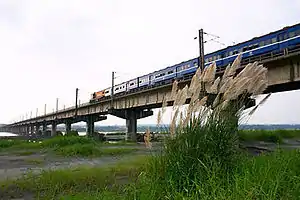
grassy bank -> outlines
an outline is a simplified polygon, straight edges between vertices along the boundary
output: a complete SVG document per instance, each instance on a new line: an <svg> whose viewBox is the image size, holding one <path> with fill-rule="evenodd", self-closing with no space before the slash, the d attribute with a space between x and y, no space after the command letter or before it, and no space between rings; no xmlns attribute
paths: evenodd
<svg viewBox="0 0 300 200"><path fill-rule="evenodd" d="M28 155L33 154L40 151L51 153L64 156L96 156L113 155L117 155L129 153L136 151L137 149L133 147L123 147L114 149L112 148L105 148L105 146L112 145L96 141L91 138L75 136L67 136L69 137L61 136L51 138L39 141L31 141L15 139L9 140L10 139L0 140L0 150L7 152L11 151L12 152L17 151L19 155ZM124 141L123 146L127 145ZM131 142L128 146L132 146Z"/></svg>
<svg viewBox="0 0 300 200"><path fill-rule="evenodd" d="M101 168L83 168L83 167L70 170L66 170L46 171L37 176L29 174L25 177L15 181L6 181L1 183L0 196L0 200L8 197L13 198L22 197L26 195L32 195L42 199L57 199L62 196L69 196L78 195L78 198L83 197L96 195L101 192L101 196L103 191L107 191L107 194L114 195L123 185L135 180L139 173L144 170L144 164L147 157L143 156L138 156L133 160L123 161L114 166L109 166Z"/></svg>
<svg viewBox="0 0 300 200"><path fill-rule="evenodd" d="M177 177L162 179L162 176L156 176L161 173L161 167L154 165L157 161L158 157L148 157L140 156L130 161L120 163L115 166L111 166L103 168L79 168L71 170L61 170L44 172L38 176L29 175L16 181L9 181L1 183L0 198L12 197L16 198L31 194L41 199L113 199L181 199L185 196L185 199L274 199L298 199L300 195L300 151L278 151L274 153L257 157L247 157L242 160L231 173L221 176L213 169L207 169L205 181L199 177L192 180L194 183L193 189L186 187L187 190L179 192L175 181ZM182 173L178 173L180 180L186 175L183 168ZM201 171L194 169L193 173L197 174Z"/></svg>
<svg viewBox="0 0 300 200"><path fill-rule="evenodd" d="M300 130L240 130L239 133L239 139L243 141L261 141L279 143L283 143L283 140L286 139L300 139Z"/></svg>

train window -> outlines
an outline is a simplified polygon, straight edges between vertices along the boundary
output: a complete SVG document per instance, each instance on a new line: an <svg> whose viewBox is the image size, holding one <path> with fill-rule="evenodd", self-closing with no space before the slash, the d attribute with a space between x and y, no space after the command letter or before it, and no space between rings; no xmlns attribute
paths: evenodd
<svg viewBox="0 0 300 200"><path fill-rule="evenodd" d="M297 30L295 34L296 36L300 35L300 29L298 30Z"/></svg>
<svg viewBox="0 0 300 200"><path fill-rule="evenodd" d="M233 55L233 51L230 51L229 54L229 56L232 56Z"/></svg>
<svg viewBox="0 0 300 200"><path fill-rule="evenodd" d="M183 67L182 65L182 70L189 68L189 65L184 65Z"/></svg>
<svg viewBox="0 0 300 200"><path fill-rule="evenodd" d="M248 47L247 46L243 48L243 50L244 52L248 50Z"/></svg>
<svg viewBox="0 0 300 200"><path fill-rule="evenodd" d="M221 55L219 55L218 54L217 59L220 59L221 57Z"/></svg>
<svg viewBox="0 0 300 200"><path fill-rule="evenodd" d="M254 44L253 48L258 48L259 46L259 44L257 43L255 44Z"/></svg>
<svg viewBox="0 0 300 200"><path fill-rule="evenodd" d="M272 43L273 43L277 42L277 38L275 37L273 38L272 39Z"/></svg>
<svg viewBox="0 0 300 200"><path fill-rule="evenodd" d="M283 35L279 35L279 41L282 41L283 39Z"/></svg>
<svg viewBox="0 0 300 200"><path fill-rule="evenodd" d="M193 64L195 68L197 66L197 62L195 62Z"/></svg>
<svg viewBox="0 0 300 200"><path fill-rule="evenodd" d="M216 59L216 56L213 56L213 61L217 60Z"/></svg>
<svg viewBox="0 0 300 200"><path fill-rule="evenodd" d="M284 40L288 39L288 34L286 34L288 33L284 34Z"/></svg>
<svg viewBox="0 0 300 200"><path fill-rule="evenodd" d="M134 85L134 83L130 83L130 86Z"/></svg>
<svg viewBox="0 0 300 200"><path fill-rule="evenodd" d="M212 61L212 57L210 57L209 60L210 63Z"/></svg>
<svg viewBox="0 0 300 200"><path fill-rule="evenodd" d="M208 58L206 58L205 61L206 64L208 62Z"/></svg>
<svg viewBox="0 0 300 200"><path fill-rule="evenodd" d="M268 40L266 40L265 44L268 45L272 42L271 41L269 38Z"/></svg>
<svg viewBox="0 0 300 200"><path fill-rule="evenodd" d="M172 74L174 72L172 70L168 72L168 74Z"/></svg>
<svg viewBox="0 0 300 200"><path fill-rule="evenodd" d="M295 36L295 32L290 32L289 35L290 39L291 38Z"/></svg>
<svg viewBox="0 0 300 200"><path fill-rule="evenodd" d="M261 41L259 45L260 47L264 46L264 41Z"/></svg>

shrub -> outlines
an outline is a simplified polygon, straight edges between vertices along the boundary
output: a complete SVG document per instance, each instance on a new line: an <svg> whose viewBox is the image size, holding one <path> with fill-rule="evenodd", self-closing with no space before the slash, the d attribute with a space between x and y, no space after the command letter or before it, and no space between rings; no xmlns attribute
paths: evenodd
<svg viewBox="0 0 300 200"><path fill-rule="evenodd" d="M51 147L49 148L56 147L64 147L69 145L80 144L92 144L96 142L92 139L85 137L70 136L68 137L64 136L62 137L54 137L43 141L42 146L45 147Z"/></svg>
<svg viewBox="0 0 300 200"><path fill-rule="evenodd" d="M72 131L66 132L65 136L79 136L78 131L74 130L70 130Z"/></svg>
<svg viewBox="0 0 300 200"><path fill-rule="evenodd" d="M63 136L63 133L61 131L57 131L56 134L56 136Z"/></svg>

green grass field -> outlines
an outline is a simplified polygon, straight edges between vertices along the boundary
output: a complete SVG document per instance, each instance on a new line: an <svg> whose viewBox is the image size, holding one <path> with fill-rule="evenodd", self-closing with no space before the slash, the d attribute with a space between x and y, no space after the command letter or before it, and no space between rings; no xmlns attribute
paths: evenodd
<svg viewBox="0 0 300 200"><path fill-rule="evenodd" d="M16 181L7 181L1 183L1 187L0 198L13 197L19 197L25 194L31 194L40 199L129 199L184 199L254 199L299 199L300 191L300 151L294 151L278 151L274 153L257 157L247 157L242 160L231 173L226 174L222 176L212 169L207 169L207 173L208 177L204 180L199 177L192 180L194 185L186 188L180 192L173 181L177 179L184 182L183 178L187 178L184 173L177 173L177 177L167 176L163 180L161 175L159 178L156 173L164 173L160 171L161 167L154 165L159 157L139 156L132 160L120 163L115 166L109 166L101 168L78 168L71 170L45 171L39 176L30 175ZM196 174L200 171L192 171ZM186 171L182 168L182 172Z"/></svg>
<svg viewBox="0 0 300 200"><path fill-rule="evenodd" d="M85 137L73 136L67 136L69 137L61 136L51 138L35 142L15 139L10 140L6 139L4 140L0 140L0 150L7 152L12 151L19 155L28 155L33 154L40 151L51 153L64 156L81 156L85 157L92 156L117 155L129 153L136 151L138 149L133 147L133 143L129 143L123 142L122 144L129 147L120 147L116 149L110 148L104 148L107 146L115 145L96 141L90 138Z"/></svg>
<svg viewBox="0 0 300 200"><path fill-rule="evenodd" d="M300 139L300 130L240 130L239 132L239 136L240 140L245 141L261 141L278 143L282 143L283 141L283 139Z"/></svg>

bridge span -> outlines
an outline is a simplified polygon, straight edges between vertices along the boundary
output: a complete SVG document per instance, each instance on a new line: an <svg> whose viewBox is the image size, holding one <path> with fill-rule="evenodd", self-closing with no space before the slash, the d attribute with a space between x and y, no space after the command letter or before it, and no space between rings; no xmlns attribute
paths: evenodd
<svg viewBox="0 0 300 200"><path fill-rule="evenodd" d="M137 126L137 119L144 118L153 115L152 109L162 107L163 98L167 95L170 95L172 84L152 88L148 88L119 96L114 96L113 101L110 99L105 99L99 102L93 103L85 103L80 105L76 108L75 106L44 115L21 121L7 125L1 128L2 131L7 131L22 134L37 134L42 126L42 133L45 134L48 125L52 125L51 135L56 135L56 126L59 124L66 124L66 131L71 131L71 124L83 121L87 123L87 134L92 134L94 131L94 124L95 122L107 119L107 115L110 114L125 119L127 128L128 137L134 140L136 138ZM261 64L268 68L268 87L265 93L272 93L300 89L300 47L288 52L287 48L277 54L273 54L271 53L247 59L242 59L242 67L251 62L257 61ZM190 83L190 77L178 84L181 88L186 84ZM218 67L217 73L222 74L226 66L222 67ZM172 105L173 101L168 102L168 106ZM187 103L190 101L187 98Z"/></svg>

